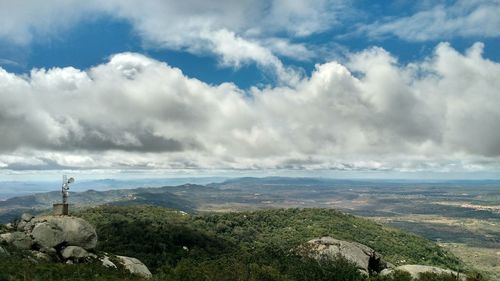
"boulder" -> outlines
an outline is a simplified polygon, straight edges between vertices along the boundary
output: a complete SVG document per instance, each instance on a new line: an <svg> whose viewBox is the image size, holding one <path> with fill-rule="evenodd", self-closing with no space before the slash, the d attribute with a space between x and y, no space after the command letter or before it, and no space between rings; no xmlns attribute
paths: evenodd
<svg viewBox="0 0 500 281"><path fill-rule="evenodd" d="M61 244L65 241L64 238L64 234L61 229L56 228L52 225L47 223L40 223L35 226L32 232L32 236L37 244L44 248L52 248L57 246Z"/></svg>
<svg viewBox="0 0 500 281"><path fill-rule="evenodd" d="M9 241L13 241L11 239L11 235L13 234L9 233L2 233L4 234L0 234L0 242L4 242L9 243Z"/></svg>
<svg viewBox="0 0 500 281"><path fill-rule="evenodd" d="M56 249L52 248L41 247L37 250L40 252L45 253L51 255L57 255L57 253Z"/></svg>
<svg viewBox="0 0 500 281"><path fill-rule="evenodd" d="M18 231L31 232L35 224L33 221L25 222L26 221L21 221L21 222L17 224L17 229Z"/></svg>
<svg viewBox="0 0 500 281"><path fill-rule="evenodd" d="M26 222L22 220L18 223L17 222L16 229L19 231L24 231L26 226L27 222Z"/></svg>
<svg viewBox="0 0 500 281"><path fill-rule="evenodd" d="M34 217L34 216L28 213L23 213L19 221L16 226L17 230L20 231L25 231L25 229L27 225Z"/></svg>
<svg viewBox="0 0 500 281"><path fill-rule="evenodd" d="M437 267L432 266L420 265L402 265L392 269L388 269L384 270L379 274L383 275L387 275L391 273L395 270L397 270L406 271L410 273L412 277L413 278L417 279L421 273L427 272L439 274L452 274L458 276L458 273L454 271ZM461 280L465 280L465 275L461 277Z"/></svg>
<svg viewBox="0 0 500 281"><path fill-rule="evenodd" d="M97 235L94 227L86 221L80 218L65 216L46 216L36 218L29 222L35 225L31 231L31 234L37 244L42 247L48 248L52 248L64 245L78 246L87 250L95 248L97 241Z"/></svg>
<svg viewBox="0 0 500 281"><path fill-rule="evenodd" d="M21 216L21 221L27 222L31 221L34 217L34 216L28 213L23 213Z"/></svg>
<svg viewBox="0 0 500 281"><path fill-rule="evenodd" d="M125 269L134 274L136 274L142 277L147 278L151 278L152 276L151 272L149 270L142 262L135 258L123 256L117 256L117 257L122 265L123 265Z"/></svg>
<svg viewBox="0 0 500 281"><path fill-rule="evenodd" d="M316 259L334 259L340 256L355 264L360 272L366 275L373 273L378 273L391 265L383 260L382 256L366 245L354 242L349 242L332 238L333 237L322 237L322 238L310 240L300 249L307 252L304 253Z"/></svg>
<svg viewBox="0 0 500 281"><path fill-rule="evenodd" d="M31 252L33 256L34 257L39 260L48 261L52 261L52 260L51 256L46 253L41 252L37 251L31 251Z"/></svg>
<svg viewBox="0 0 500 281"><path fill-rule="evenodd" d="M61 255L66 259L79 259L86 258L91 256L91 254L84 249L80 247L76 246L68 246L61 251Z"/></svg>
<svg viewBox="0 0 500 281"><path fill-rule="evenodd" d="M0 240L4 241L15 246L16 247L20 249L31 249L31 248L33 244L33 240L27 235L23 232L13 232L9 233L5 233L0 235Z"/></svg>

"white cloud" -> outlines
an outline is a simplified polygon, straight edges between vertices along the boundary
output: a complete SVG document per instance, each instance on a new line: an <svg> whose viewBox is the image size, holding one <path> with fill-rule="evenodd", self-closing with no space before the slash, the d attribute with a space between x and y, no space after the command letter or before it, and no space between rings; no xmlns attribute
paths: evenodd
<svg viewBox="0 0 500 281"><path fill-rule="evenodd" d="M80 21L91 20L104 15L130 22L135 30L148 48L165 48L177 50L184 50L197 54L215 54L224 66L237 67L243 64L254 63L276 76L279 81L290 81L290 76L297 76L296 72L283 66L277 55L282 55L303 60L306 53L310 56L311 52L303 45L290 43L288 39L281 39L276 36L297 37L307 36L331 28L349 7L342 0L286 1L281 0L237 1L226 0L220 1L202 1L198 0L172 1L159 0L143 1L129 1L113 0L105 1L91 0L87 1L65 0L42 1L30 0L21 2L5 1L0 2L0 40L21 45L29 44L35 36L38 40L55 37Z"/></svg>
<svg viewBox="0 0 500 281"><path fill-rule="evenodd" d="M366 33L370 36L375 38L389 35L393 35L405 40L412 41L442 40L458 37L486 38L491 37L498 37L500 33L500 0L459 0L450 5L439 4L418 12L408 17L394 18L384 21L378 22L361 27L358 32Z"/></svg>
<svg viewBox="0 0 500 281"><path fill-rule="evenodd" d="M0 39L8 40L11 43L22 45L28 44L36 37L41 40L47 36L55 36L62 31L64 31L77 22L88 17L97 12L92 6L81 1L71 0L59 0L43 1L29 0L27 1L0 1Z"/></svg>
<svg viewBox="0 0 500 281"><path fill-rule="evenodd" d="M186 77L180 70L138 54L124 53L113 56L109 62L84 71L73 68L34 69L28 77L0 71L0 165L13 169L47 168L166 169L265 169L272 168L295 169L389 170L393 169L412 170L460 169L497 167L500 154L500 112L497 107L500 102L500 64L482 58L482 44L477 43L464 54L460 54L444 42L438 46L432 57L406 65L400 65L392 55L380 48L373 48L351 55L345 65L333 62L318 65L311 76L280 86L244 91L232 84L211 85Z"/></svg>

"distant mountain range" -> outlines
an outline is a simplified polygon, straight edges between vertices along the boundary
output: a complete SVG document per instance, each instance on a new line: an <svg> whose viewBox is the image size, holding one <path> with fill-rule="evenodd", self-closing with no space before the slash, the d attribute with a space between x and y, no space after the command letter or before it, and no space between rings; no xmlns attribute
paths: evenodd
<svg viewBox="0 0 500 281"><path fill-rule="evenodd" d="M297 178L275 177L257 178L248 177L225 180L218 178L222 182L213 182L205 185L195 184L185 184L173 186L130 188L132 184L147 183L162 183L162 180L139 180L135 181L101 180L79 183L90 189L82 192L70 192L70 201L73 209L106 204L117 205L137 205L146 204L177 209L188 212L199 211L223 211L257 209L284 207L318 207L335 208L363 215L389 215L429 211L445 212L449 215L467 217L494 217L499 215L487 210L473 210L466 208L458 208L453 206L431 205L432 201L440 202L444 200L460 202L464 200L480 206L495 204L499 191L500 181L427 181L423 182L390 180L344 180L313 178ZM52 204L61 201L60 191L53 191L9 198L0 202L0 222L6 222L24 212L36 213L50 211ZM204 182L214 178L196 178L197 182ZM80 190L84 187L75 185L72 190ZM186 178L171 181L185 181Z"/></svg>

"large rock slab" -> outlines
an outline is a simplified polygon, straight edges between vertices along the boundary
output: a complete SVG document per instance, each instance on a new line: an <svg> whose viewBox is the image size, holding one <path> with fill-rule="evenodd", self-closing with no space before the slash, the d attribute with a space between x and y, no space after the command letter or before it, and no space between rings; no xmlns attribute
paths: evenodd
<svg viewBox="0 0 500 281"><path fill-rule="evenodd" d="M80 218L65 216L46 216L44 217L38 217L31 220L29 224L33 224L33 228L30 232L36 243L42 247L49 248L53 248L62 245L78 246L87 250L95 248L97 241L97 235L94 227L86 221Z"/></svg>
<svg viewBox="0 0 500 281"><path fill-rule="evenodd" d="M424 265L402 265L392 269L383 270L380 274L383 276L391 273L395 270L399 270L409 272L413 278L417 279L421 273L425 273L446 274L452 274L458 277L458 273L454 271L437 267ZM465 276L466 275L462 276L461 280L465 280Z"/></svg>
<svg viewBox="0 0 500 281"><path fill-rule="evenodd" d="M130 272L138 275L145 278L151 278L152 276L151 272L149 270L142 262L135 258L123 256L117 256L121 263L124 267L126 269Z"/></svg>
<svg viewBox="0 0 500 281"><path fill-rule="evenodd" d="M307 242L301 250L305 250L307 255L317 259L334 259L340 256L355 264L361 273L367 275L371 273L378 273L391 265L383 260L382 256L369 247L365 245L355 242L351 242L335 239L331 237L323 237L318 239L314 239Z"/></svg>

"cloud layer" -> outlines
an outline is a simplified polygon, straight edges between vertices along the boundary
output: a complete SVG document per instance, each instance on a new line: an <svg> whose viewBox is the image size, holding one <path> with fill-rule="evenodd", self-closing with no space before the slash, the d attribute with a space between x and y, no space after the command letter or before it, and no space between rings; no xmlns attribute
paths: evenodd
<svg viewBox="0 0 500 281"><path fill-rule="evenodd" d="M464 37L481 38L496 37L500 36L500 16L500 0L459 0L453 1L448 5L443 4L434 6L428 9L419 11L414 14L407 17L397 18L391 18L387 20L378 22L361 27L360 31L367 34L371 37L376 38L389 35L394 35L402 39L409 41L445 40L457 37Z"/></svg>
<svg viewBox="0 0 500 281"><path fill-rule="evenodd" d="M298 169L331 169L420 170L433 169L470 170L497 167L500 156L500 79L500 64L482 58L482 43L477 43L462 55L445 43L437 45L434 55L421 61L405 65L398 64L397 59L381 48L373 48L350 55L345 65L334 61L318 65L312 75L281 86L243 90L230 83L211 85L185 76L180 70L139 54L129 53L115 54L107 63L85 70L71 68L35 69L28 75L18 75L0 70L0 167L14 169L62 167L81 168L136 168L265 169L269 168Z"/></svg>

